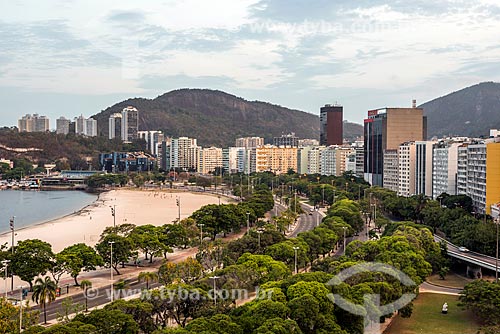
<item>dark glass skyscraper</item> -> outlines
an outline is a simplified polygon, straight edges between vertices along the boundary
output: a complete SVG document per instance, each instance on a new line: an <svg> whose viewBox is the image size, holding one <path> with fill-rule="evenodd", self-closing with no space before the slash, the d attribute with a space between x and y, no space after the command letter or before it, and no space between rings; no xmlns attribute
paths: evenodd
<svg viewBox="0 0 500 334"><path fill-rule="evenodd" d="M402 143L410 141L421 141L425 140L427 131L426 119L423 115L423 109L414 107L412 108L386 108L374 110L368 112L368 118L364 120L364 146L365 150L364 159L364 177L366 181L375 186L383 186L384 162L384 157L385 151L393 150L397 150Z"/></svg>
<svg viewBox="0 0 500 334"><path fill-rule="evenodd" d="M343 107L336 105L326 105L320 109L320 145L330 146L331 145L343 145Z"/></svg>

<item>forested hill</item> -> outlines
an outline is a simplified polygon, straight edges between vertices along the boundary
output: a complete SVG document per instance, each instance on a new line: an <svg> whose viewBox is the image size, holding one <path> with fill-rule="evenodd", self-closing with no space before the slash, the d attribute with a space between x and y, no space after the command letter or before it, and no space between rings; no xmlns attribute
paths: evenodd
<svg viewBox="0 0 500 334"><path fill-rule="evenodd" d="M242 98L219 91L203 89L181 89L166 93L154 99L134 98L116 104L93 116L98 121L99 135L108 136L108 118L113 113L121 112L124 107L135 106L140 112L139 126L140 130L162 130L167 136L187 136L197 138L200 145L225 147L234 145L235 139L239 137L250 136L260 136L269 141L274 137L293 132L300 138L319 138L319 117L312 114L258 101L248 101ZM362 134L362 127L349 123L345 125L346 131L345 137L351 139Z"/></svg>
<svg viewBox="0 0 500 334"><path fill-rule="evenodd" d="M458 91L436 99L426 103L421 106L428 118L428 137L436 136L440 137L453 135L458 136L466 136L473 137L488 136L490 129L500 128L500 83L488 82L484 82Z"/></svg>

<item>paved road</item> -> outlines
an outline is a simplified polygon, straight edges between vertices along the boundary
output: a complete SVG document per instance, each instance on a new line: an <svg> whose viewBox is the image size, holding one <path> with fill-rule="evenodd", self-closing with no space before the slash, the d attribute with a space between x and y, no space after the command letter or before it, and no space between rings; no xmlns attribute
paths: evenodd
<svg viewBox="0 0 500 334"><path fill-rule="evenodd" d="M443 241L443 240L447 242L447 249L448 255L452 256L452 257L466 261L494 271L498 269L500 273L500 268L497 268L497 260L493 257L478 253L474 252L464 252L459 250L459 246L457 246L444 239L434 235L434 240L437 242ZM498 264L500 267L500 260Z"/></svg>
<svg viewBox="0 0 500 334"><path fill-rule="evenodd" d="M455 288L451 288L438 286L425 282L420 285L420 292L436 293L443 294L455 295L459 295L462 290L463 289Z"/></svg>
<svg viewBox="0 0 500 334"><path fill-rule="evenodd" d="M306 232L311 230L315 228L321 221L323 217L320 212L315 210L311 212L310 210L312 207L305 204L301 204L302 208L305 212L299 216L297 225L293 231L288 236L292 238L297 237L299 233Z"/></svg>

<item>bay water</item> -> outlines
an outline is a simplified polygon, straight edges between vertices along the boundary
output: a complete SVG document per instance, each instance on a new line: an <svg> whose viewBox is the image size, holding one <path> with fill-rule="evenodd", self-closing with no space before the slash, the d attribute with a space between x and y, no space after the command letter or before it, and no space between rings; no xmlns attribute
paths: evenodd
<svg viewBox="0 0 500 334"><path fill-rule="evenodd" d="M91 194L81 191L36 191L14 190L2 190L0 193L0 233L4 233L10 231L9 220L14 216L15 228L17 229L45 222L71 214L79 210L92 203L97 199L97 195Z"/></svg>

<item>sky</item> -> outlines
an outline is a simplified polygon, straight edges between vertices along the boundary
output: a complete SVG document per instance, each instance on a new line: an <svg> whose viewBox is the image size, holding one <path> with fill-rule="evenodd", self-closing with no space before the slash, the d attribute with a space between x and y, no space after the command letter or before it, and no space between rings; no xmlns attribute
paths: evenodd
<svg viewBox="0 0 500 334"><path fill-rule="evenodd" d="M500 0L412 0L381 1L377 0L129 0L27 0L11 1L1 0L0 33L0 126L17 125L17 119L27 113L37 113L51 117L51 127L55 127L55 119L61 116L72 118L82 114L88 117L124 99L136 97L154 98L168 91L183 88L205 88L221 90L251 100L260 100L316 114L324 104L338 103L344 106L344 119L361 123L368 110L384 107L409 107L413 98L420 104L477 83L487 81L500 81Z"/></svg>

